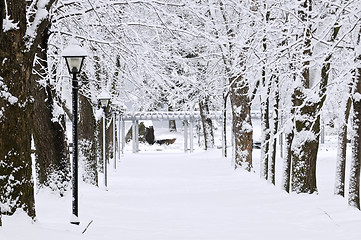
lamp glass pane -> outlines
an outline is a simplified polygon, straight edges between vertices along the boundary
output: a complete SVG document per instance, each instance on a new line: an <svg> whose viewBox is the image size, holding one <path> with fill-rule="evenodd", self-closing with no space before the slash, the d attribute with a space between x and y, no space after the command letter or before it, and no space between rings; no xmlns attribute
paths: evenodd
<svg viewBox="0 0 361 240"><path fill-rule="evenodd" d="M67 57L67 60L70 72L73 73L79 73L80 71L80 69L83 57Z"/></svg>
<svg viewBox="0 0 361 240"><path fill-rule="evenodd" d="M107 107L109 99L100 99L101 106L104 108Z"/></svg>

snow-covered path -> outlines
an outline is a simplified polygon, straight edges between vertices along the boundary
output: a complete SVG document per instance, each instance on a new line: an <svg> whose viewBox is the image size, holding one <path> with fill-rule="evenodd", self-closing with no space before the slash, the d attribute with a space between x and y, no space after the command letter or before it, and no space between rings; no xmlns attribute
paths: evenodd
<svg viewBox="0 0 361 240"><path fill-rule="evenodd" d="M32 225L20 215L16 217L3 219L8 223L0 231L0 240L33 239L76 239L98 240L116 239L131 240L136 239L163 240L194 240L205 239L209 240L254 239L343 239L355 239L361 237L361 215L359 211L349 208L344 200L327 193L312 196L306 195L287 194L263 180L260 180L258 174L235 171L231 168L229 160L220 158L220 152L215 150L210 152L197 152L192 154L176 153L151 153L127 154L118 165L118 171L111 170L109 177L109 187L107 191L82 184L80 190L80 226L69 225L70 196L61 199L46 192L39 193L37 199L39 221ZM93 221L83 235L82 232L90 221ZM19 227L25 231L18 231Z"/></svg>

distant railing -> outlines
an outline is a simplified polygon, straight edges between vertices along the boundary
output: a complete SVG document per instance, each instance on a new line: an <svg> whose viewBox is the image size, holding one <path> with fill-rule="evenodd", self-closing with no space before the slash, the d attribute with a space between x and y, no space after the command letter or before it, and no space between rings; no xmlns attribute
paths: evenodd
<svg viewBox="0 0 361 240"><path fill-rule="evenodd" d="M169 120L183 120L184 134L184 152L188 151L193 152L193 131L194 125L197 121L201 120L201 116L199 111L179 111L177 112L124 112L118 115L115 111L113 114L114 121L118 123L116 128L113 124L113 136L116 136L116 130L118 130L118 146L114 145L113 149L120 149L119 153L124 154L125 140L125 121L132 121L132 135L136 137L132 137L132 145L133 153L139 152L139 141L138 137L139 133L139 122L143 120L152 120L156 121ZM212 111L207 114L208 118L218 121L223 121L223 116L224 116L222 111ZM259 111L251 111L251 119L258 119L262 116ZM227 120L231 120L232 118L231 112L227 111ZM189 140L189 149L188 146L188 138ZM189 138L188 133L190 136Z"/></svg>
<svg viewBox="0 0 361 240"><path fill-rule="evenodd" d="M199 120L201 119L200 112L198 111L191 112L187 111L179 111L177 112L125 112L122 116L123 120L129 121L134 120L188 120ZM222 111L211 111L208 115L209 118L220 121L223 120L223 115ZM262 116L261 115L259 111L252 111L251 114L251 118L254 119L258 119ZM230 120L232 118L230 112L227 112L227 120Z"/></svg>
<svg viewBox="0 0 361 240"><path fill-rule="evenodd" d="M127 112L122 115L123 120L199 120L201 119L200 112ZM222 118L222 112L220 111L213 111L208 114L208 117L212 119L221 120Z"/></svg>

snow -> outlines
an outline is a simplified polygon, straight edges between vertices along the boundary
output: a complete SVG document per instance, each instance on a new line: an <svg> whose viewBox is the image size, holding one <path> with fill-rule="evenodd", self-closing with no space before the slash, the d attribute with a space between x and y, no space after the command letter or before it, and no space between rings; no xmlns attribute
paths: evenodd
<svg viewBox="0 0 361 240"><path fill-rule="evenodd" d="M63 57L68 56L82 57L85 56L85 57L88 55L86 50L80 46L79 42L74 38L71 38L69 42L69 45L63 50L62 55Z"/></svg>
<svg viewBox="0 0 361 240"><path fill-rule="evenodd" d="M10 17L8 13L7 2L8 1L4 1L4 7L3 5L5 12L5 18L3 19L3 23L2 30L5 32L12 30L16 30L20 28L18 26L18 22L16 23L14 23L14 20L10 19Z"/></svg>
<svg viewBox="0 0 361 240"><path fill-rule="evenodd" d="M2 98L6 99L9 103L13 105L13 104L17 103L18 99L10 93L8 88L4 82L1 80L3 80L0 76L0 98ZM2 111L4 110L1 110L0 113L0 118L2 115Z"/></svg>
<svg viewBox="0 0 361 240"><path fill-rule="evenodd" d="M35 38L37 29L39 25L42 21L43 20L48 16L48 12L45 8L45 6L42 6L42 8L39 8L36 13L34 20L31 25L31 26L27 28L26 35L29 36L33 38ZM40 7L39 5L38 3L38 7Z"/></svg>
<svg viewBox="0 0 361 240"><path fill-rule="evenodd" d="M143 120L143 123L146 128L148 128L152 126L153 126L153 122L150 120Z"/></svg>
<svg viewBox="0 0 361 240"><path fill-rule="evenodd" d="M357 92L355 93L354 93L353 97L354 101L357 101L355 102L360 101L361 101L361 94Z"/></svg>
<svg viewBox="0 0 361 240"><path fill-rule="evenodd" d="M97 98L99 99L97 100L110 100L111 96L109 92L105 89L103 88L101 92L99 94Z"/></svg>
<svg viewBox="0 0 361 240"><path fill-rule="evenodd" d="M128 151L119 161L117 170L110 168L108 184L108 191L80 182L79 193L79 226L70 224L71 216L71 191L67 192L65 197L61 198L45 189L41 190L36 196L37 212L37 220L34 224L20 211L11 217L3 216L3 225L0 229L0 240L16 240L29 239L48 240L65 239L69 240L82 239L92 240L123 239L187 240L196 239L218 240L247 239L311 239L355 239L361 235L361 212L348 206L346 200L333 195L333 184L335 165L335 145L322 145L318 167L318 175L319 195L288 194L281 190L280 186L274 186L259 178L259 174L242 170L235 171L231 165L231 159L221 158L221 150L202 151L198 149L193 153L184 153L180 150L146 151L148 147L144 145L140 153L134 154ZM254 171L259 171L259 150L254 150ZM279 159L277 169L280 177L283 162Z"/></svg>
<svg viewBox="0 0 361 240"><path fill-rule="evenodd" d="M8 18L10 17L8 16L7 15L5 19L3 19L3 25L2 27L4 32L10 31L11 30L15 30L19 29L18 25L18 21L17 23L14 23L14 20Z"/></svg>

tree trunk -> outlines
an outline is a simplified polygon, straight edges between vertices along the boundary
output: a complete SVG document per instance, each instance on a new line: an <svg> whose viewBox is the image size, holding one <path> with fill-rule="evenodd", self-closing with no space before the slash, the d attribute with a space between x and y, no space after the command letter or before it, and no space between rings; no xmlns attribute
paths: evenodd
<svg viewBox="0 0 361 240"><path fill-rule="evenodd" d="M112 139L112 133L113 135L112 126L112 122L110 124L109 121L112 121L111 116L112 115L108 112L110 111L110 107L108 107L105 114L106 118L106 129L105 133L106 135L106 149L106 153L105 153L108 164L109 162L109 158L111 157ZM97 152L99 152L98 157L99 157L98 168L99 170L100 168L100 172L103 172L104 159L103 158L103 121L104 121L103 117L97 122L98 136L98 148Z"/></svg>
<svg viewBox="0 0 361 240"><path fill-rule="evenodd" d="M169 131L172 132L176 132L177 130L176 125L176 121L174 120L169 120ZM171 106L169 106L168 109L168 111L173 111L173 110Z"/></svg>
<svg viewBox="0 0 361 240"><path fill-rule="evenodd" d="M231 94L230 97L232 108L232 114L233 118L232 122L235 141L235 156L235 167L241 167L249 171L252 169L252 155L253 133L250 110L250 100L248 96L249 87L247 82L240 75L235 78L230 78L230 82L231 86L230 91Z"/></svg>
<svg viewBox="0 0 361 240"><path fill-rule="evenodd" d="M311 35L312 27L310 22L312 9L312 0L305 0L301 5L298 12L300 18L305 24L303 40L302 53L303 62L301 63L302 71L299 86L294 89L292 100L295 111L295 119L294 138L292 144L292 190L298 193L312 193L317 192L316 175L316 166L319 143L320 123L320 117L319 113L322 105L322 101L309 101L307 93L311 87L310 62L312 55ZM325 91L324 80L323 78L321 81L319 94Z"/></svg>
<svg viewBox="0 0 361 240"><path fill-rule="evenodd" d="M319 103L311 103L306 101L304 94L299 88L296 88L293 98L294 106L299 109L297 110L295 118L295 128L291 151L292 153L292 191L299 193L310 193L317 192L316 175L316 163L319 144L320 122L320 117L317 108ZM307 115L307 118L303 117Z"/></svg>
<svg viewBox="0 0 361 240"><path fill-rule="evenodd" d="M265 76L265 70L263 70L264 79L263 80L263 87L265 91L267 91L264 97L264 98L266 98L261 100L261 121L262 135L261 156L261 166L262 166L261 170L261 174L267 181L268 177L269 159L270 153L270 131L269 110L269 102L270 86L269 82L266 86L265 81L266 81Z"/></svg>
<svg viewBox="0 0 361 240"><path fill-rule="evenodd" d="M284 190L289 193L291 189L291 180L292 158L292 145L294 137L294 123L295 109L291 108L290 112L285 124L285 133L284 131L285 137L285 151L284 156L283 179L282 184L283 190ZM290 66L290 70L294 72L295 68L293 63L291 63ZM293 73L293 81L296 81L296 77L297 77L295 73ZM292 60L293 56L291 56Z"/></svg>
<svg viewBox="0 0 361 240"><path fill-rule="evenodd" d="M284 160L283 175L282 188L288 193L290 192L291 188L291 180L292 158L292 145L294 137L294 115L295 109L291 107L290 115L289 119L286 121L285 126L285 147ZM290 70L294 70L294 66L292 63L290 66ZM294 82L296 78L296 74L293 74L293 80Z"/></svg>
<svg viewBox="0 0 361 240"><path fill-rule="evenodd" d="M297 87L294 91L293 100L294 107L298 109L295 118L295 133L293 142L292 153L293 162L292 169L292 190L301 193L310 193L317 192L316 175L316 166L319 143L320 129L320 112L326 97L326 88L328 83L330 67L330 60L333 54L329 54L325 59L321 71L321 79L318 92L319 101L308 101L304 92L305 88L310 88L310 81L309 64L306 60L304 64L304 69L302 73L304 82L304 88ZM305 46L309 46L306 49L306 56L311 54L309 49L310 45L307 40Z"/></svg>
<svg viewBox="0 0 361 240"><path fill-rule="evenodd" d="M224 153L224 157L227 157L227 112L226 108L227 106L227 102L228 94L223 94L223 133L222 131L223 137L223 145Z"/></svg>
<svg viewBox="0 0 361 240"><path fill-rule="evenodd" d="M106 147L108 164L110 163L110 159L114 158L113 157L114 152L113 145L113 128L114 120L112 117L111 108L109 107L106 115L107 119L106 120L107 127L106 132Z"/></svg>
<svg viewBox="0 0 361 240"><path fill-rule="evenodd" d="M356 69L355 84L355 91L352 100L354 112L353 119L353 127L354 133L352 141L352 160L350 174L349 191L348 204L357 208L360 209L360 177L361 155L361 68ZM356 62L361 63L361 54L357 58ZM361 30L360 30L358 42L358 46L361 42L360 40L361 36Z"/></svg>
<svg viewBox="0 0 361 240"><path fill-rule="evenodd" d="M47 74L47 56L48 38L48 26L42 33L41 41L37 50L37 60L34 65L34 68L37 73L32 75L32 94L34 98L32 121L32 130L36 151L36 162L38 182L38 187L46 186L57 192L62 196L68 187L70 179L70 162L67 153L67 148L65 132L65 125L64 116L53 116L54 104L54 93L52 92ZM39 78L46 78L46 83L44 87L39 82ZM47 22L49 27L50 22Z"/></svg>
<svg viewBox="0 0 361 240"><path fill-rule="evenodd" d="M346 104L345 109L343 113L343 122L342 122L339 130L338 139L337 156L336 175L335 194L338 195L344 196L345 186L345 176L346 160L347 138L347 127L348 121L351 105L351 99L349 96ZM330 69L330 65L329 61L333 55L329 53L329 56L325 60L321 73L328 82ZM334 25L332 34L331 35L331 41L334 42L339 32L341 25L336 22Z"/></svg>
<svg viewBox="0 0 361 240"><path fill-rule="evenodd" d="M79 133L79 145L80 151L83 156L81 160L83 169L83 176L82 174L83 181L91 184L97 186L98 184L97 158L97 150L96 125L96 121L93 112L93 108L91 104L85 96L81 95L79 96L80 106L80 110Z"/></svg>
<svg viewBox="0 0 361 240"><path fill-rule="evenodd" d="M349 96L348 98L343 116L343 122L342 122L338 132L338 139L337 154L336 173L335 194L344 197L345 189L345 177L346 161L347 139L347 127L348 121L351 105L351 99Z"/></svg>
<svg viewBox="0 0 361 240"><path fill-rule="evenodd" d="M65 133L65 126L64 115L55 121L53 114L53 97L49 86L46 86L44 90L34 89L34 112L32 120L33 126L33 136L36 149L36 165L39 187L46 186L57 192L62 196L67 189L70 179L70 164L67 152L67 147Z"/></svg>
<svg viewBox="0 0 361 240"><path fill-rule="evenodd" d="M274 90L274 94L273 115L273 128L272 137L273 141L270 141L271 145L271 152L270 156L271 156L269 164L269 172L268 177L269 175L269 180L274 186L275 184L275 173L276 173L275 169L276 161L277 141L278 123L279 113L278 109L279 105L279 81L278 76L274 76L274 83L275 85Z"/></svg>
<svg viewBox="0 0 361 240"><path fill-rule="evenodd" d="M177 130L176 125L176 121L174 120L169 120L169 131L172 132L176 132Z"/></svg>
<svg viewBox="0 0 361 240"><path fill-rule="evenodd" d="M270 140L271 136L269 116L269 109L271 85L271 79L266 79L269 75L267 73L268 69L266 68L267 60L264 60L261 73L262 75L262 88L263 86L261 97L261 126L262 130L261 161L261 175L267 180L269 176L268 173L269 168L270 152ZM269 24L270 11L266 11L265 17L264 21L266 25L263 30L264 32L264 36L262 40L263 52L266 57L267 55L267 32L266 30L268 22ZM266 4L264 6L266 9Z"/></svg>
<svg viewBox="0 0 361 240"><path fill-rule="evenodd" d="M210 148L214 148L214 141L213 126L212 119L208 117L209 113L210 113L209 110L208 99L206 98L199 102L200 112L202 123L203 130L204 136L205 150L209 149Z"/></svg>
<svg viewBox="0 0 361 240"><path fill-rule="evenodd" d="M8 14L17 25L17 29L12 29L5 32L0 32L0 61L3 65L0 69L0 93L2 93L0 99L0 157L1 161L0 168L0 203L4 206L1 210L3 214L11 215L19 208L23 209L30 217L35 218L34 184L33 185L31 151L31 128L29 124L31 118L32 104L32 96L30 95L32 66L34 58L34 53L29 51L26 46L27 43L24 38L27 26L26 15L27 1L23 0L7 0L7 6ZM4 18L5 9L1 8L1 18Z"/></svg>
<svg viewBox="0 0 361 240"><path fill-rule="evenodd" d="M353 102L354 111L353 124L354 132L354 136L352 142L352 160L351 165L350 176L349 191L348 204L357 208L360 209L360 198L359 194L360 182L360 174L361 152L361 144L360 140L361 136L361 104L360 100L354 101ZM358 82L358 93L361 94L361 84Z"/></svg>
<svg viewBox="0 0 361 240"><path fill-rule="evenodd" d="M289 193L290 191L291 172L292 162L292 152L291 150L294 134L292 129L290 132L285 133L285 144L286 148L285 149L284 160L283 179L283 184L282 182L283 190L284 190Z"/></svg>

